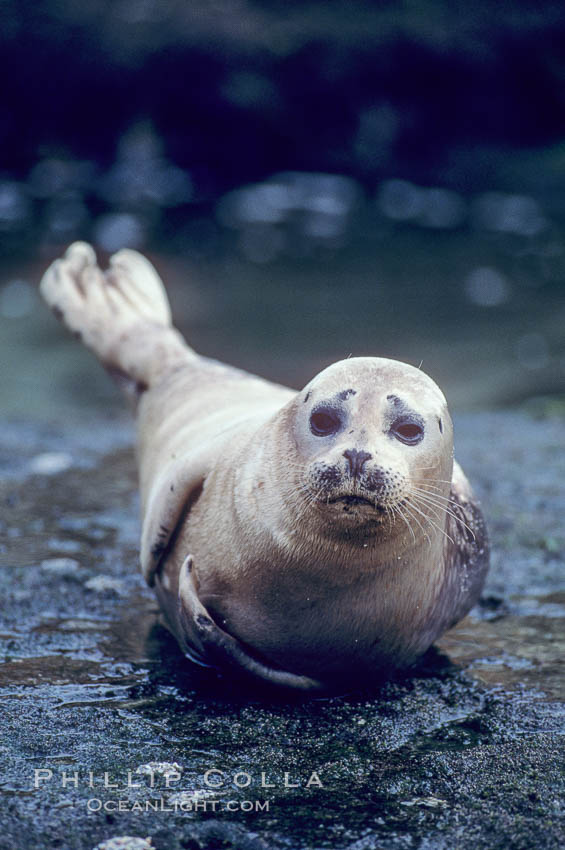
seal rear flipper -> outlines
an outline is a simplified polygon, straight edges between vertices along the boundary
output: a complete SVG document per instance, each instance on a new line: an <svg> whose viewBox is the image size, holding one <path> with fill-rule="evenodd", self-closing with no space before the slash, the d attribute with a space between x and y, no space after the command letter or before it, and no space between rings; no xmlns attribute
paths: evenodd
<svg viewBox="0 0 565 850"><path fill-rule="evenodd" d="M140 392L149 386L161 375L179 364L197 357L172 326L170 307L162 281L151 263L139 253L125 249L112 256L108 270L103 272L98 265L96 255L92 247L85 242L76 242L70 246L63 257L50 265L39 284L41 294L54 313L76 337L95 353L107 370L127 388L133 386Z"/></svg>
<svg viewBox="0 0 565 850"><path fill-rule="evenodd" d="M192 558L188 555L181 569L176 616L176 630L178 639L187 657L197 663L244 672L255 678L279 687L312 692L326 692L330 689L327 684L311 678L273 667L259 658L239 640L219 627L198 597L194 583L192 568Z"/></svg>

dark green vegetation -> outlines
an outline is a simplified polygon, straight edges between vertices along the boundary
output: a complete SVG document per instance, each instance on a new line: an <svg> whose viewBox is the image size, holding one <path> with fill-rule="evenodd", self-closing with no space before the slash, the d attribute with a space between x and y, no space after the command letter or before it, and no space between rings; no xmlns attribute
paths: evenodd
<svg viewBox="0 0 565 850"><path fill-rule="evenodd" d="M175 163L194 172L196 199L202 201L242 182L261 179L276 170L329 171L357 176L364 184L398 173L417 182L445 181L459 190L491 188L493 170L507 147L548 145L561 140L564 132L563 56L565 21L560 0L534 0L499 5L480 0L472 4L427 0L417 2L314 0L291 4L273 0L175 2L86 0L3 0L0 36L0 72L10 82L1 95L6 118L0 125L3 167L23 173L42 155L60 155L108 163L113 157L117 139L135 122L151 119Z"/></svg>

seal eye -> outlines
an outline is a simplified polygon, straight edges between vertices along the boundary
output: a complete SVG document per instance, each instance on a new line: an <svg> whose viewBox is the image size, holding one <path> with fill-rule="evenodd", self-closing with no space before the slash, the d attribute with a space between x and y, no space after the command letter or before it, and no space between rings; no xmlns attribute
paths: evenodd
<svg viewBox="0 0 565 850"><path fill-rule="evenodd" d="M326 436L337 433L342 424L340 414L335 410L328 407L324 407L313 411L310 417L310 429L315 436Z"/></svg>
<svg viewBox="0 0 565 850"><path fill-rule="evenodd" d="M418 443L423 439L424 433L424 428L420 423L412 421L400 420L402 421L395 422L391 428L391 433L400 441L409 445L414 445Z"/></svg>

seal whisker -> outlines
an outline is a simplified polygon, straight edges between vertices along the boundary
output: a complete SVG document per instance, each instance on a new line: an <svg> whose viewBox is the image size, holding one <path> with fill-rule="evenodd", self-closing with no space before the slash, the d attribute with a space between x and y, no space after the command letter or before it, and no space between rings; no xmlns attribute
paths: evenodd
<svg viewBox="0 0 565 850"><path fill-rule="evenodd" d="M394 505L390 507L394 513L400 516L407 526L412 536L413 541L416 546L416 537L412 527L405 516L399 505Z"/></svg>
<svg viewBox="0 0 565 850"><path fill-rule="evenodd" d="M472 534L472 529L446 505L458 506L456 501L453 499L449 499L436 493L429 493L425 491L418 491L418 488L412 486L411 490L419 499L440 508L456 520L462 523Z"/></svg>
<svg viewBox="0 0 565 850"><path fill-rule="evenodd" d="M417 485L411 485L423 491L427 492L431 489L432 494L436 494L444 498L449 499L449 497L443 496L443 488L436 484L428 484L424 482L421 482Z"/></svg>
<svg viewBox="0 0 565 850"><path fill-rule="evenodd" d="M445 516L445 507L442 505L434 504L430 502L427 502L422 499L422 507L426 504L432 509L434 514L439 520ZM411 488L410 495L414 495L414 502L417 503L422 494L416 492L415 488Z"/></svg>
<svg viewBox="0 0 565 850"><path fill-rule="evenodd" d="M403 506L405 509L418 525L421 530L424 537L428 540L428 544L431 545L431 539L428 533L424 528L418 518L418 517L413 514L410 508L414 510L423 517L429 522L430 520L425 513L417 508L414 503L410 502L407 498L404 502Z"/></svg>
<svg viewBox="0 0 565 850"><path fill-rule="evenodd" d="M455 541L451 535L447 533L447 531L443 528L429 516L426 514L423 515L426 516L429 523L432 527L437 529L447 540L455 546L457 545ZM412 507L414 508L416 507L412 501Z"/></svg>
<svg viewBox="0 0 565 850"><path fill-rule="evenodd" d="M414 486L422 487L424 489L431 489L435 491L442 492L444 488L439 485L447 483L448 482L442 482L432 483L425 481L427 482L419 482L419 484Z"/></svg>
<svg viewBox="0 0 565 850"><path fill-rule="evenodd" d="M412 486L410 491L418 498L422 500L433 504L445 511L449 510L448 506L452 500L435 493L431 493Z"/></svg>
<svg viewBox="0 0 565 850"><path fill-rule="evenodd" d="M457 501L453 499L444 497L439 495L440 494L419 491L418 495L423 498L426 497L431 500L435 500L436 504L439 505L445 510L449 512L451 508L447 506L453 506L454 509L458 509L459 505ZM455 518L459 518L456 515Z"/></svg>
<svg viewBox="0 0 565 850"><path fill-rule="evenodd" d="M422 500L421 505L422 508L426 507L433 512L433 515L437 518L438 522L445 518L446 510L444 506L435 504ZM419 498L418 494L414 494L415 497L413 503L411 501L412 507L416 508L416 504ZM441 530L440 526L433 522L433 520L426 514L428 521L440 530Z"/></svg>
<svg viewBox="0 0 565 850"><path fill-rule="evenodd" d="M304 484L298 488L297 487L298 492L303 492L305 495L305 500L301 510L298 514L297 519L301 519L306 511L319 500L320 494L324 491L324 486L314 492L309 488L307 484ZM292 495L293 491L288 489L286 492Z"/></svg>
<svg viewBox="0 0 565 850"><path fill-rule="evenodd" d="M457 505L457 502L453 499L449 497L443 495L442 493L435 490L429 490L425 489L420 486L416 485L411 485L412 490L421 494L434 498L447 504Z"/></svg>
<svg viewBox="0 0 565 850"><path fill-rule="evenodd" d="M411 506L425 517L431 526L435 528L449 540L455 546L455 542L451 536L437 523L430 517L422 511L416 507L415 503L413 501L409 503Z"/></svg>
<svg viewBox="0 0 565 850"><path fill-rule="evenodd" d="M445 479L433 478L429 478L425 481L427 482L421 482L427 484L440 483L449 484L453 484L453 483L452 479L449 480ZM415 470L413 471L417 471L419 470ZM424 469L426 468L421 468Z"/></svg>
<svg viewBox="0 0 565 850"><path fill-rule="evenodd" d="M312 492L312 491L306 484L292 489L283 489L282 492L285 495L291 496L297 493L302 493L307 507L309 506L317 500L321 491Z"/></svg>
<svg viewBox="0 0 565 850"><path fill-rule="evenodd" d="M458 508L457 502L451 499L446 499L436 494L431 494L413 490L414 493L420 498L436 505L446 512L451 513L452 509L450 506L454 508Z"/></svg>
<svg viewBox="0 0 565 850"><path fill-rule="evenodd" d="M411 489L413 492L417 492L421 494L441 501L447 504L454 503L452 499L444 495L440 492L433 490L431 491L420 487L416 485L411 485Z"/></svg>
<svg viewBox="0 0 565 850"><path fill-rule="evenodd" d="M305 485L293 488L282 488L280 491L286 501L288 499L293 499L297 493L303 493L303 498L301 508L297 514L296 521L300 521L303 516L317 499L317 494L313 494Z"/></svg>
<svg viewBox="0 0 565 850"><path fill-rule="evenodd" d="M435 497L429 495L425 496L420 493L415 495L417 498L423 501L421 502L427 503L431 506L434 506L442 510L456 521L466 528L472 536L473 540L475 540L475 534L472 528L454 512L440 503L434 501ZM452 500L448 500L454 504Z"/></svg>

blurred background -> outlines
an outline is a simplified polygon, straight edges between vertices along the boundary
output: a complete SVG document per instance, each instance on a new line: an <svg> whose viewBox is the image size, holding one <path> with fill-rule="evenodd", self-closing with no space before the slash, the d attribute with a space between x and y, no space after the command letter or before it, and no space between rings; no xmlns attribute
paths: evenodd
<svg viewBox="0 0 565 850"><path fill-rule="evenodd" d="M565 11L562 1L509 3L409 0L405 2L228 0L4 0L0 4L0 401L4 415L54 420L88 417L97 409L122 410L119 395L92 357L65 334L38 299L36 287L44 267L77 238L93 241L101 258L126 245L147 252L167 282L177 324L198 351L298 387L335 358L369 354L394 357L422 367L440 383L455 410L516 405L560 405L565 389Z"/></svg>

